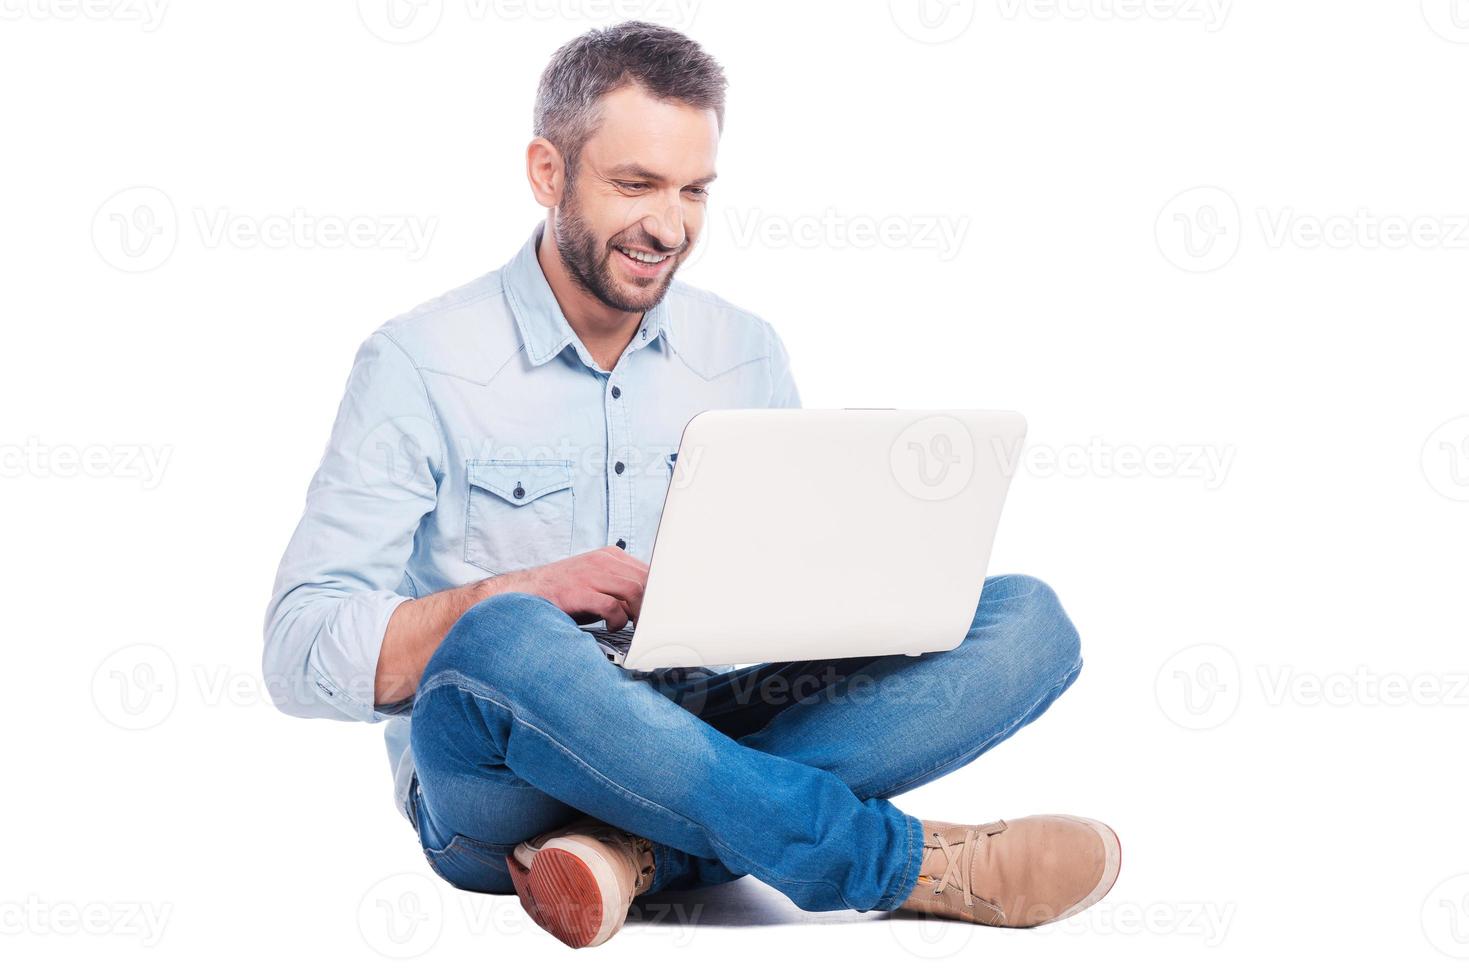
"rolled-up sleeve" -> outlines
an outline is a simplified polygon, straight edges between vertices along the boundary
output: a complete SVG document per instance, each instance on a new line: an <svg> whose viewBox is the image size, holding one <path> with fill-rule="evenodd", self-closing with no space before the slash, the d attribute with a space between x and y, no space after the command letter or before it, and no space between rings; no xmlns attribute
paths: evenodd
<svg viewBox="0 0 1469 980"><path fill-rule="evenodd" d="M307 491L305 510L282 558L265 619L263 674L275 705L289 715L378 722L391 714L374 707L375 675L384 634L395 607L413 596L405 580L405 569L421 519L435 507L444 462L444 438L417 368L393 339L380 330L359 347L325 453Z"/></svg>

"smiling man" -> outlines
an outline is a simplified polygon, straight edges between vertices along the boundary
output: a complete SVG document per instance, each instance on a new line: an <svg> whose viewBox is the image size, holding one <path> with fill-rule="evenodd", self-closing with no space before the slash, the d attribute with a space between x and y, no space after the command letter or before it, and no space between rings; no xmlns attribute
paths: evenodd
<svg viewBox="0 0 1469 980"><path fill-rule="evenodd" d="M687 420L704 409L800 406L788 355L766 321L674 279L703 230L724 114L724 73L696 43L672 30L634 22L580 36L555 53L540 82L526 177L547 217L508 265L387 323L361 346L301 521L283 557L266 620L264 670L278 707L297 716L385 722L399 803L437 874L464 890L517 894L533 919L569 946L601 944L622 925L635 895L757 876L804 909L911 910L992 925L1029 926L1075 913L1100 899L1116 880L1120 851L1113 831L1092 819L1051 815L975 824L918 820L888 799L962 767L1040 715L1075 679L1081 667L1078 636L1050 588L1024 575L987 578L967 639L943 656L860 658L639 672L609 662L630 643L678 439ZM760 615L732 594L730 615Z"/></svg>

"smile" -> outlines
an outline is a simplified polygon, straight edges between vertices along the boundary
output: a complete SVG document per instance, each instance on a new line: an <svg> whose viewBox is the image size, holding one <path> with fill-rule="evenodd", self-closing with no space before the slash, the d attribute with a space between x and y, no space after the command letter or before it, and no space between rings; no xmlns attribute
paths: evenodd
<svg viewBox="0 0 1469 980"><path fill-rule="evenodd" d="M620 246L615 246L616 250L629 260L633 267L640 272L650 272L657 269L667 262L671 255L658 255L635 249L631 249Z"/></svg>

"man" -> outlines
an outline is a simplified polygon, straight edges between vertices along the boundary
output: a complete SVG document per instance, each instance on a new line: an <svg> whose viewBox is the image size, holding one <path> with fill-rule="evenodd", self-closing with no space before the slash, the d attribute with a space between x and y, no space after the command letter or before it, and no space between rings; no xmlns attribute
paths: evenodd
<svg viewBox="0 0 1469 980"><path fill-rule="evenodd" d="M547 218L508 265L388 323L361 346L303 517L281 563L266 621L264 669L279 707L293 715L384 722L398 799L435 871L460 889L517 894L532 918L569 946L601 944L620 927L636 894L758 876L807 910L904 908L992 925L1029 926L1071 914L1101 899L1118 875L1117 837L1098 821L1052 815L970 825L917 819L886 799L961 767L1035 718L1074 681L1081 666L1078 636L1049 587L1023 575L988 578L966 641L949 653L639 672L608 662L636 623L672 456L686 420L705 408L799 407L788 354L766 321L673 279L702 232L723 118L725 80L721 68L692 41L673 31L635 21L579 37L555 53L540 82L526 177ZM731 614L760 615L732 595Z"/></svg>

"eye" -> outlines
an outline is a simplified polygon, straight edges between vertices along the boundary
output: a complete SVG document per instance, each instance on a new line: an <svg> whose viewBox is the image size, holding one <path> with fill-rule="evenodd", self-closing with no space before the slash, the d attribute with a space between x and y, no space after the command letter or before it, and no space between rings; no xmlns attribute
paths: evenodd
<svg viewBox="0 0 1469 980"><path fill-rule="evenodd" d="M636 192L647 190L649 186L646 182L632 181L617 181L618 185L621 189Z"/></svg>
<svg viewBox="0 0 1469 980"><path fill-rule="evenodd" d="M708 195L708 190L706 187L698 186L694 186L686 189L686 193L697 198L706 198Z"/></svg>

